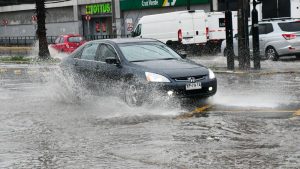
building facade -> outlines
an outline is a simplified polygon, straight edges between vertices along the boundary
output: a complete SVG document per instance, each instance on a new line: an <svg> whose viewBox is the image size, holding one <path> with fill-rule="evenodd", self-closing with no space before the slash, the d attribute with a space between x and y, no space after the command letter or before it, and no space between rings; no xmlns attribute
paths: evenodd
<svg viewBox="0 0 300 169"><path fill-rule="evenodd" d="M110 35L114 34L123 35L129 35L140 18L145 15L176 11L182 10L186 10L187 2L186 0L113 0L113 2L110 0L71 0L65 2L46 4L47 12L46 24L47 32L47 36L55 36L63 34L101 35ZM0 7L0 37L35 36L36 29L35 4L26 4L24 5L17 5ZM201 9L206 11L210 11L209 0L191 0L191 10Z"/></svg>
<svg viewBox="0 0 300 169"><path fill-rule="evenodd" d="M97 35L108 35L112 34L112 5L110 0L72 0L70 1L50 4L46 4L47 12L46 24L47 32L47 36L55 36L63 34L81 34L88 35L86 34ZM16 5L10 6L0 7L0 37L35 36L36 29L35 4L27 4L25 5ZM88 15L91 17L86 17Z"/></svg>
<svg viewBox="0 0 300 169"><path fill-rule="evenodd" d="M187 10L187 0L120 0L120 8L123 20L122 29L123 34L127 35L131 34L131 32L135 27L141 17L147 15L164 13L178 11ZM203 11L209 12L211 8L210 5L210 0L190 0L190 9L193 10L205 10Z"/></svg>
<svg viewBox="0 0 300 169"><path fill-rule="evenodd" d="M262 0L262 3L257 6L257 8L259 16L259 20L263 19L272 18L278 18L287 17L296 18L300 18L300 0ZM212 0L212 11L224 11L227 9L234 11L238 11L238 0ZM248 0L249 2L249 15L250 17L250 12L253 8L252 3L253 5L253 0Z"/></svg>

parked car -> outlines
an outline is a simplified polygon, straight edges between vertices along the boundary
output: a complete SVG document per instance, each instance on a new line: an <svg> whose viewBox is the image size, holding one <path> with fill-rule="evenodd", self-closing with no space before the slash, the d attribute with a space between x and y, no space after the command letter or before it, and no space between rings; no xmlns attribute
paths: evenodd
<svg viewBox="0 0 300 169"><path fill-rule="evenodd" d="M84 79L83 81L88 83L87 86L94 90L113 91L113 87L121 89L121 92L116 94L121 94L126 102L130 105L141 105L145 100L150 99L151 94L158 92L160 96L173 97L199 98L213 96L217 90L217 81L215 75L211 70L184 57L184 55L181 56L163 43L159 41L151 39L133 39L112 39L92 41L85 44L79 48L68 57L63 60L61 64L63 69L70 69L74 71Z"/></svg>
<svg viewBox="0 0 300 169"><path fill-rule="evenodd" d="M268 59L276 61L280 58L278 57L295 55L298 58L300 58L300 20L292 19L276 19L272 20L266 20L259 23L260 47L260 54L262 58ZM233 41L234 53L237 57L238 51L238 36L236 35ZM227 54L226 41L223 40L221 50L225 57ZM252 35L251 37L252 32L250 27L249 42L250 52L253 53L252 46Z"/></svg>
<svg viewBox="0 0 300 169"><path fill-rule="evenodd" d="M180 11L158 14L152 15L148 15L141 17L132 35L133 37L144 38L151 38L159 40L167 44L171 45L179 45L192 46L202 44L204 45L207 41L206 22L206 13L202 10L196 10L194 11Z"/></svg>
<svg viewBox="0 0 300 169"><path fill-rule="evenodd" d="M57 50L58 52L71 53L80 46L86 42L82 36L81 35L69 34L68 35L64 35L58 36L58 37L55 41L55 43L49 46Z"/></svg>

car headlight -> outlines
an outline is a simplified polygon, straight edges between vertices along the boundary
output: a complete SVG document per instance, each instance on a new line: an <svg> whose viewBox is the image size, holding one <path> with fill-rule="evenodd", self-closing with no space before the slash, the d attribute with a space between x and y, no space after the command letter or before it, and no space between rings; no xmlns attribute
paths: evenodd
<svg viewBox="0 0 300 169"><path fill-rule="evenodd" d="M152 82L170 82L170 80L164 76L154 73L146 72L145 73L147 81Z"/></svg>
<svg viewBox="0 0 300 169"><path fill-rule="evenodd" d="M209 79L214 79L215 77L215 76L214 72L210 69L208 69L209 71Z"/></svg>

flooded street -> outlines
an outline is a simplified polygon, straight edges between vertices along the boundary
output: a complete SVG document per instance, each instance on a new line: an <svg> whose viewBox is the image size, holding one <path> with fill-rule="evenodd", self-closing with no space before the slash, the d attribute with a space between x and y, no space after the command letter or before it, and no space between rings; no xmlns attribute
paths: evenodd
<svg viewBox="0 0 300 169"><path fill-rule="evenodd" d="M77 84L72 77L64 77L55 65L46 68L32 65L0 65L0 168L18 169L22 168L47 168L51 169L66 168L74 169L79 168L133 168L140 169L171 168L182 169L215 168L300 168L300 118L296 115L300 108L300 73L293 70L300 67L300 61L280 62L263 61L262 67L268 70L276 70L276 73L217 73L218 85L218 93L211 98L194 103L165 103L135 107L130 107L118 97L106 96L94 96ZM194 60L210 67L218 68L225 58L215 57Z"/></svg>

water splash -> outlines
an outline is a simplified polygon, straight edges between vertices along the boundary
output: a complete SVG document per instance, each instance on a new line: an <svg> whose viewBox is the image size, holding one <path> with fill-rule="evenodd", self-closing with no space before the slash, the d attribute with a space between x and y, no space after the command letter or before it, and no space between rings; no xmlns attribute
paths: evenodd
<svg viewBox="0 0 300 169"><path fill-rule="evenodd" d="M154 96L155 101L146 103L139 107L133 107L126 104L122 98L122 94L114 94L117 93L122 93L119 86L108 89L108 90L112 90L113 96L103 91L96 94L92 91L87 89L86 86L85 81L75 74L70 70L64 70L57 66L49 69L42 68L39 72L40 80L39 84L43 86L40 90L41 95L49 101L52 102L51 105L64 106L68 107L68 111L79 112L86 113L94 117L92 121L96 124L102 123L106 121L110 121L110 123L118 124L131 123L138 123L156 119L171 118L177 116L183 111L178 103L168 100L158 95Z"/></svg>

